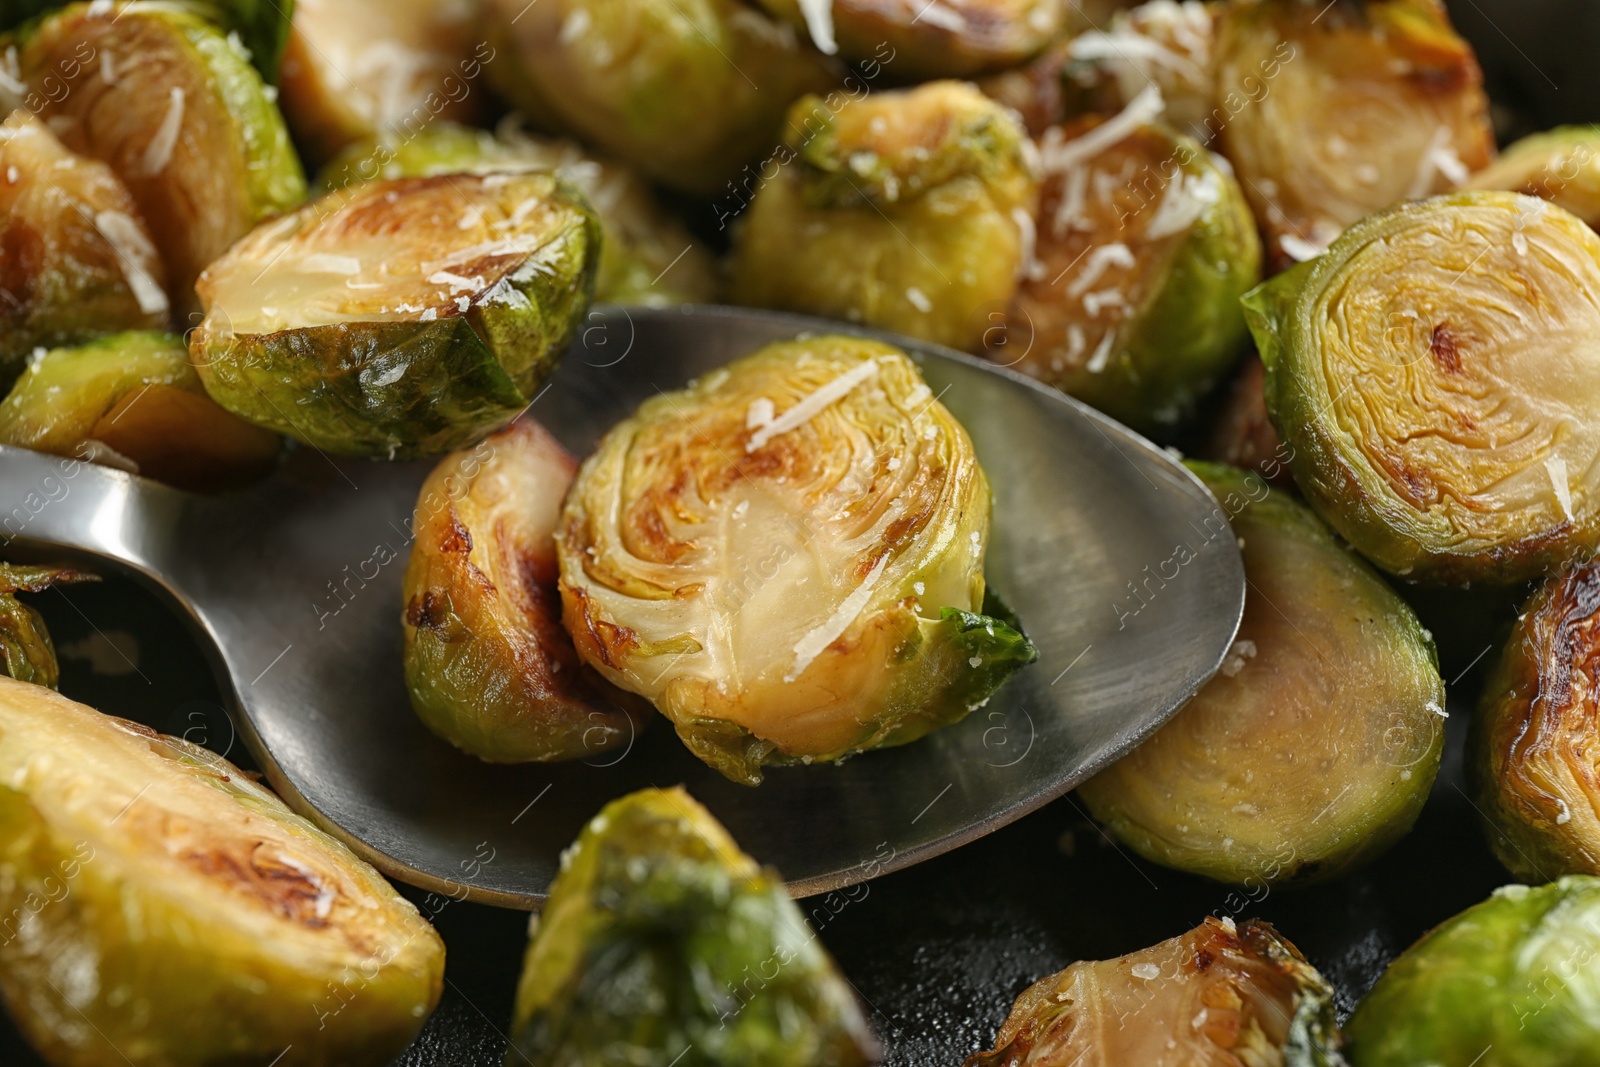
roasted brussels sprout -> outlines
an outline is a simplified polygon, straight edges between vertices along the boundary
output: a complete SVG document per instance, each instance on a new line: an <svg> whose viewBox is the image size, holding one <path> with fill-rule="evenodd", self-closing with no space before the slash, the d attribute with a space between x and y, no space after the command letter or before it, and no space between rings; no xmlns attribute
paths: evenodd
<svg viewBox="0 0 1600 1067"><path fill-rule="evenodd" d="M33 609L17 600L16 593L38 593L58 584L97 580L95 576L66 567L23 566L0 562L0 673L14 679L56 689L59 679L59 666L50 636L42 617Z"/></svg>
<svg viewBox="0 0 1600 1067"><path fill-rule="evenodd" d="M644 790L614 801L592 820L566 855L541 916L535 919L515 1003L508 1063L588 1067L623 1064L641 1067L861 1067L878 1062L880 1050L855 996L773 871L762 869L739 849L723 827L681 788Z"/></svg>
<svg viewBox="0 0 1600 1067"><path fill-rule="evenodd" d="M1587 340L1600 323L1593 292L1600 283L1600 237L1569 213L1542 200L1505 193L1469 191L1395 208L1351 227L1325 255L1275 279L1245 297L1246 312L1267 369L1266 402L1275 425L1291 450L1296 481L1316 509L1361 552L1390 573L1437 583L1521 581L1600 547L1600 498L1590 493L1588 476L1600 452L1600 355Z"/></svg>
<svg viewBox="0 0 1600 1067"><path fill-rule="evenodd" d="M1162 730L1078 790L1090 812L1131 849L1154 861L1227 882L1260 884L1323 879L1369 859L1407 832L1420 812L1437 772L1443 745L1444 690L1431 641L1403 600L1301 504L1247 472L1210 464L1192 466L1221 502L1207 535L1238 537L1250 587L1237 639L1218 674Z"/></svg>
<svg viewBox="0 0 1600 1067"><path fill-rule="evenodd" d="M193 284L201 271L260 220L299 203L305 196L304 178L280 116L260 78L235 42L201 18L170 5L89 3L73 5L20 32L19 69L44 117L70 150L104 161L127 186L166 267L167 292L173 307L185 315L194 308Z"/></svg>
<svg viewBox="0 0 1600 1067"><path fill-rule="evenodd" d="M1600 126L1562 127L1530 136L1511 145L1489 166L1471 176L1463 187L1474 189L1494 189L1518 192L1548 200L1572 212L1592 227L1600 227Z"/></svg>
<svg viewBox="0 0 1600 1067"><path fill-rule="evenodd" d="M464 750L492 762L571 759L630 744L639 725L630 708L619 706L616 693L581 663L562 625L552 536L564 496L577 462L540 426L526 416L471 448L446 457L423 484L413 525L415 537L403 587L406 676L413 706L428 727Z"/></svg>
<svg viewBox="0 0 1600 1067"><path fill-rule="evenodd" d="M1542 887L1507 886L1433 930L1392 963L1358 1007L1346 1027L1351 1062L1361 1067L1412 1067L1461 1064L1476 1067L1564 1067L1592 1062L1600 1037L1600 972L1593 964L1600 953L1600 879L1574 875Z"/></svg>
<svg viewBox="0 0 1600 1067"><path fill-rule="evenodd" d="M1011 66L1033 56L1063 32L1067 6L1059 0L892 0L759 0L760 6L776 18L806 31L818 49L858 63L884 63L898 81L915 81L944 77L960 77Z"/></svg>
<svg viewBox="0 0 1600 1067"><path fill-rule="evenodd" d="M444 947L431 926L372 869L218 755L183 741L91 710L40 687L0 678L0 978L0 992L20 1030L51 1064L90 1067L121 1061L141 1067L249 1063L327 1067L386 1063L413 1038L441 994Z"/></svg>
<svg viewBox="0 0 1600 1067"><path fill-rule="evenodd" d="M880 342L824 336L771 345L674 393L651 399L604 438L569 490L556 536L565 622L581 657L618 687L643 695L669 717L693 753L733 780L756 784L763 764L836 760L867 749L905 743L963 717L1038 653L1017 628L986 604L983 573L990 509L988 484L965 431L935 398L904 353Z"/></svg>
<svg viewBox="0 0 1600 1067"><path fill-rule="evenodd" d="M1470 788L1496 854L1519 880L1542 883L1565 873L1600 874L1600 792L1594 749L1595 692L1590 683L1600 651L1600 560L1590 560L1553 574L1524 608L1488 682L1470 736L1467 766Z"/></svg>
<svg viewBox="0 0 1600 1067"><path fill-rule="evenodd" d="M455 174L552 170L579 189L594 207L603 231L594 299L601 302L658 306L716 302L716 263L711 253L665 210L645 181L627 167L592 157L574 142L534 136L511 124L504 125L499 136L442 121L397 144L369 140L352 146L331 162L321 178L327 188L340 188L371 179Z"/></svg>
<svg viewBox="0 0 1600 1067"><path fill-rule="evenodd" d="M1396 202L1451 190L1493 158L1494 144L1480 70L1471 47L1453 31L1441 0L1337 0L1323 5L1296 0L1241 0L1218 6L1215 107L1208 125L1219 131L1220 150L1232 162L1266 236L1269 263L1278 270L1322 252L1345 227Z"/></svg>
<svg viewBox="0 0 1600 1067"><path fill-rule="evenodd" d="M1253 471L1270 484L1283 488L1294 488L1294 483L1289 463L1290 451L1271 424L1265 403L1265 367L1253 352L1241 366L1228 389L1210 427L1201 454L1201 458Z"/></svg>
<svg viewBox="0 0 1600 1067"><path fill-rule="evenodd" d="M600 228L582 195L551 173L524 173L381 180L333 193L258 228L207 269L198 284L206 318L190 337L190 348L207 391L219 404L242 417L330 452L394 457L446 452L505 424L526 406L563 351L592 296Z"/></svg>
<svg viewBox="0 0 1600 1067"><path fill-rule="evenodd" d="M477 36L476 0L297 0L281 70L281 104L298 141L314 160L325 160L353 141L385 135L409 139L440 118L472 122L486 112L486 88L476 82L496 51Z"/></svg>
<svg viewBox="0 0 1600 1067"><path fill-rule="evenodd" d="M570 133L663 184L692 193L714 194L745 165L777 142L785 109L804 92L825 92L838 83L838 72L821 55L800 42L795 33L738 0L547 0L531 6L523 0L485 0L485 20L498 58L488 68L490 77L506 97L542 126Z"/></svg>
<svg viewBox="0 0 1600 1067"><path fill-rule="evenodd" d="M1198 143L1147 121L1160 109L1159 94L1152 91L1109 122L1093 118L1047 131L1039 144L1045 172L1032 254L1007 313L993 317L984 335L987 356L1057 387L1144 431L1171 427L1183 419L1237 359L1248 335L1238 300L1260 280L1261 245L1244 196L1228 171Z"/></svg>
<svg viewBox="0 0 1600 1067"><path fill-rule="evenodd" d="M107 464L186 489L213 490L244 482L268 472L280 452L281 438L228 413L207 397L181 338L161 333L134 332L109 335L77 348L54 349L32 363L0 406L0 443Z"/></svg>
<svg viewBox="0 0 1600 1067"><path fill-rule="evenodd" d="M1079 962L1032 985L1020 995L996 1038L994 1051L976 1053L965 1061L965 1067L1124 1067L1128 1065L1206 1065L1210 1067L1343 1067L1331 987L1291 944L1265 922L1209 918L1188 933L1115 960Z"/></svg>
<svg viewBox="0 0 1600 1067"><path fill-rule="evenodd" d="M41 121L18 109L0 127L0 209L6 220L0 232L0 388L13 381L33 349L77 342L98 331L166 327L170 315L162 264L126 189L105 164L74 155L64 147Z"/></svg>
<svg viewBox="0 0 1600 1067"><path fill-rule="evenodd" d="M783 168L759 189L735 233L731 290L736 303L846 318L966 350L979 350L987 327L984 309L1010 300L1026 258L1037 185L1029 165L1025 135L1015 115L963 82L934 82L907 91L881 92L832 110L818 97L802 98L791 111Z"/></svg>

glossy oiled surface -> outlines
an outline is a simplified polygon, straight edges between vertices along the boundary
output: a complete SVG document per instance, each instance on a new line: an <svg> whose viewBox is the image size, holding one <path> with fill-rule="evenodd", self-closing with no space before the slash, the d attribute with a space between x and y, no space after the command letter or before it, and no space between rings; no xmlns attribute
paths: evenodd
<svg viewBox="0 0 1600 1067"><path fill-rule="evenodd" d="M43 499L12 522L21 543L61 544L125 561L185 604L214 643L226 698L238 700L240 733L278 791L401 881L523 907L541 900L563 849L604 802L645 785L685 784L753 855L780 868L796 893L813 893L862 881L932 855L996 828L1064 792L1161 723L1215 670L1232 639L1242 606L1243 579L1236 545L1200 484L1162 452L1077 403L966 357L914 351L929 385L970 432L996 493L987 576L1019 615L1042 656L975 715L918 743L831 766L775 770L757 790L731 783L690 756L659 721L623 750L561 765L488 766L425 731L410 709L401 674L400 581L409 547L408 523L428 462L396 464L337 460L303 447L265 484L234 496L204 498L175 493L110 470L80 466L68 477L59 459L0 449L0 500ZM640 402L781 337L817 327L815 320L716 309L649 311L596 310L532 413L578 456Z"/></svg>

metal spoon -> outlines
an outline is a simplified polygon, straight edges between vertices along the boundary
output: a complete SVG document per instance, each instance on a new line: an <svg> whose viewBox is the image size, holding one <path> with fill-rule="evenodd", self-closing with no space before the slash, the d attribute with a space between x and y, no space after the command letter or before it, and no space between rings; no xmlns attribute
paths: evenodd
<svg viewBox="0 0 1600 1067"><path fill-rule="evenodd" d="M1041 650L1041 658L960 724L901 748L865 754L840 765L774 769L758 789L731 784L687 754L663 720L642 732L627 750L563 765L487 766L429 734L411 712L401 672L400 582L410 548L407 521L430 462L384 463L335 459L301 447L266 484L220 498L188 495L112 469L0 447L0 537L10 549L82 552L119 564L164 591L206 636L222 690L233 699L236 726L279 794L390 875L433 891L509 906L536 906L547 892L563 849L604 802L642 786L684 783L759 861L778 867L798 896L846 887L956 847L1059 797L1162 725L1219 667L1240 623L1245 582L1239 553L1220 506L1185 468L1135 434L1083 405L983 361L905 339L892 338L915 356L932 388L970 431L994 488L995 508L986 574ZM641 401L778 339L808 332L873 333L825 321L751 310L690 306L671 310L596 308L532 413L579 456Z"/></svg>

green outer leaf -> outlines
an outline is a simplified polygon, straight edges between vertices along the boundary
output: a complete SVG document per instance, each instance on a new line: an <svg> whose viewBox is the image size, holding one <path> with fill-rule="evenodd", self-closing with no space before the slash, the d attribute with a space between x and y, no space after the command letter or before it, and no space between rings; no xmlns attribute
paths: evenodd
<svg viewBox="0 0 1600 1067"><path fill-rule="evenodd" d="M1541 887L1508 886L1439 926L1392 963L1354 1013L1346 1028L1350 1057L1356 1067L1422 1067L1426 1065L1489 1067L1565 1067L1593 1063L1600 1033L1600 878L1571 876Z"/></svg>
<svg viewBox="0 0 1600 1067"><path fill-rule="evenodd" d="M550 1067L747 1067L855 1067L876 1062L880 1052L853 994L774 872L758 868L699 804L680 788L644 790L614 801L592 820L567 853L528 947L514 1011L507 1066L533 1063Z"/></svg>
<svg viewBox="0 0 1600 1067"><path fill-rule="evenodd" d="M190 12L218 27L224 32L236 32L242 44L250 54L250 60L267 84L276 84L279 63L289 36L295 0L163 0L163 5ZM73 0L0 0L0 32L13 30L46 13L69 6Z"/></svg>
<svg viewBox="0 0 1600 1067"><path fill-rule="evenodd" d="M99 580L96 576L63 567L25 566L0 563L0 672L19 681L28 682L55 689L59 680L59 667L52 641L43 619L34 609L16 600L14 594L19 592L38 593L57 584Z"/></svg>
<svg viewBox="0 0 1600 1067"><path fill-rule="evenodd" d="M127 331L103 335L85 344L53 349L29 365L0 404L0 443L70 456L90 434L96 423L131 390L148 385L166 385L199 392L200 384L181 337L157 331Z"/></svg>

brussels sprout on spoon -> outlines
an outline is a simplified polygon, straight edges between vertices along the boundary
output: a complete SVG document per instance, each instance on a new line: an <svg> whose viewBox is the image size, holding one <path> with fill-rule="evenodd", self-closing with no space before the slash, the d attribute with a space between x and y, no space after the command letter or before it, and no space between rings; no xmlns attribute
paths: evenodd
<svg viewBox="0 0 1600 1067"><path fill-rule="evenodd" d="M591 300L600 234L593 212L577 190L550 173L441 176L382 180L335 192L258 228L207 269L197 286L207 314L190 339L191 352L210 397L240 417L334 453L396 457L448 452L505 424L526 407L557 361Z"/></svg>

